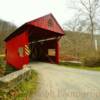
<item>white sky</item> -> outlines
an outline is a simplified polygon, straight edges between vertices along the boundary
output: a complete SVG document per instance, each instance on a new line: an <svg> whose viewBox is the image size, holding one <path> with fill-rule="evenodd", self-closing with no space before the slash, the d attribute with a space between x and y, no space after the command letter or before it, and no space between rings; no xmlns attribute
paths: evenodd
<svg viewBox="0 0 100 100"><path fill-rule="evenodd" d="M67 7L71 4L70 3L69 4L70 0L0 0L0 19L1 19L12 22L13 23L19 26L23 24L28 21L32 20L41 16L44 16L45 14L52 13L57 20L60 24L61 25L63 25L64 22L72 18L72 17L75 13L75 11L73 10L71 10Z"/></svg>

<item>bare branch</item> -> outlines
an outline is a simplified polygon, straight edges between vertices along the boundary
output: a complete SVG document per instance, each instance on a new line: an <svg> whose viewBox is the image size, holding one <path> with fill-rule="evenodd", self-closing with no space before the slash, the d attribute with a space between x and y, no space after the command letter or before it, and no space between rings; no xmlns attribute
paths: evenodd
<svg viewBox="0 0 100 100"><path fill-rule="evenodd" d="M81 0L80 1L83 6L83 8L84 6L86 10L89 11L89 10L85 3Z"/></svg>
<svg viewBox="0 0 100 100"><path fill-rule="evenodd" d="M77 10L77 11L80 16L78 17L77 18L75 21L73 19L72 23L73 31L78 31L82 30L80 31L84 30L85 32L89 31L87 32L91 33L91 43L92 45L90 46L94 47L94 35L96 31L98 28L97 29L98 24L96 24L100 21L97 21L97 16L99 16L100 8L100 0L79 0L80 2L79 1L77 6L76 4L75 10ZM74 5L76 3L75 1Z"/></svg>

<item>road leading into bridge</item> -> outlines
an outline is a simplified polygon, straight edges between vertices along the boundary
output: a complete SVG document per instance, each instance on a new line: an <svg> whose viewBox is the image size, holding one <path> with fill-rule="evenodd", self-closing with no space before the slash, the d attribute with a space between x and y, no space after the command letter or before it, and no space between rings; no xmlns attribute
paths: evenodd
<svg viewBox="0 0 100 100"><path fill-rule="evenodd" d="M100 72L93 71L79 70L81 69L66 68L62 66L60 66L53 64L43 63L39 62L41 63L33 63L29 65L33 69L37 71L39 75L39 85L38 90L36 94L32 96L32 100L100 100Z"/></svg>

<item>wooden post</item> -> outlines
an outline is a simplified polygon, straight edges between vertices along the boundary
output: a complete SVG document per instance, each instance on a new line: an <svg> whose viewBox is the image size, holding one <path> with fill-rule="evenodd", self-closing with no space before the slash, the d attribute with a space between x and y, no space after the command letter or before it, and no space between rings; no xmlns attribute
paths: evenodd
<svg viewBox="0 0 100 100"><path fill-rule="evenodd" d="M56 64L59 64L59 41L56 42L55 54L56 58L55 56L56 60Z"/></svg>

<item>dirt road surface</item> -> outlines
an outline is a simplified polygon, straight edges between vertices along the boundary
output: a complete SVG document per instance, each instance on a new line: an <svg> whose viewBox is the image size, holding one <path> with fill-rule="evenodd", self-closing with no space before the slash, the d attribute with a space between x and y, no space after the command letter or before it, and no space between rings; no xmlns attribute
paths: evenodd
<svg viewBox="0 0 100 100"><path fill-rule="evenodd" d="M37 71L39 75L39 85L38 90L36 94L32 96L32 100L100 100L100 72L93 71L79 70L81 69L65 68L65 67L53 64L43 63L39 62L41 63L33 63L29 65L33 69Z"/></svg>

